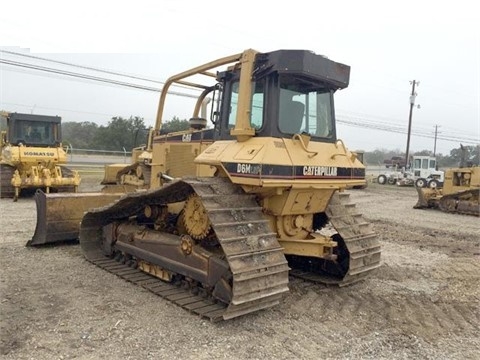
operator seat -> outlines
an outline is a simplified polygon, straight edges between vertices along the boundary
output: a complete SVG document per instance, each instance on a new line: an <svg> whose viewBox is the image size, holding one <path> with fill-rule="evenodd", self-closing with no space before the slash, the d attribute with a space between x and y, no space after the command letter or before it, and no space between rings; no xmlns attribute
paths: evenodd
<svg viewBox="0 0 480 360"><path fill-rule="evenodd" d="M298 101L291 101L281 109L280 114L280 130L285 133L295 134L300 132L300 129L303 121L305 106L304 104Z"/></svg>
<svg viewBox="0 0 480 360"><path fill-rule="evenodd" d="M36 129L34 129L31 136L31 141L35 142L39 142L43 139L41 139L41 135L39 131Z"/></svg>

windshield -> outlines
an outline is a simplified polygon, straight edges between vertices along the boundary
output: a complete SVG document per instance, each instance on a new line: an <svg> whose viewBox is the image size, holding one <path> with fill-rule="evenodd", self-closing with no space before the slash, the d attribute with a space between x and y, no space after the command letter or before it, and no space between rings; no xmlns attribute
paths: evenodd
<svg viewBox="0 0 480 360"><path fill-rule="evenodd" d="M41 121L15 120L14 130L11 137L10 142L16 144L21 142L25 144L42 145L51 145L55 143L56 139L55 132L56 124L51 122Z"/></svg>
<svg viewBox="0 0 480 360"><path fill-rule="evenodd" d="M326 88L320 83L309 82L302 78L290 76L279 76L278 111L274 108L272 112L265 112L266 102L265 90L267 86L265 81L260 80L252 83L251 108L248 114L251 127L260 132L264 127L264 117L269 118L278 114L278 125L272 125L276 134L281 133L288 137L298 133L307 133L314 137L324 139L335 139L335 132L332 107L333 91ZM228 116L228 129L233 128L237 119L239 95L239 81L232 83L231 90L230 104ZM273 100L270 104L276 104Z"/></svg>
<svg viewBox="0 0 480 360"><path fill-rule="evenodd" d="M333 127L331 102L332 94L329 89L313 90L298 90L299 86L286 81L280 83L279 120L279 128L281 132L288 134L303 133L307 133L313 136L325 138L331 138L333 135Z"/></svg>

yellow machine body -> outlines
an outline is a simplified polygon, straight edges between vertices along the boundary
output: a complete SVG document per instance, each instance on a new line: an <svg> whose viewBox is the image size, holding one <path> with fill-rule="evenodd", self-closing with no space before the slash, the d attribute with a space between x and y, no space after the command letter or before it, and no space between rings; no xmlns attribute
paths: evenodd
<svg viewBox="0 0 480 360"><path fill-rule="evenodd" d="M468 167L453 168L445 170L445 178L443 188L423 188L417 187L418 199L417 203L413 208L435 208L445 212L465 214L467 215L480 216L480 166L472 166Z"/></svg>
<svg viewBox="0 0 480 360"><path fill-rule="evenodd" d="M12 197L17 200L22 189L44 189L47 193L51 191L76 192L81 180L78 173L62 165L67 164L67 155L61 144L60 117L15 113L6 113L7 130L2 133L0 166L1 164L1 197Z"/></svg>
<svg viewBox="0 0 480 360"><path fill-rule="evenodd" d="M79 239L85 257L94 264L140 285L195 313L212 320L233 318L279 304L283 293L288 291L289 274L313 281L343 286L363 279L380 265L380 244L370 224L350 200L346 189L365 184L365 167L336 135L333 93L348 86L350 67L305 50L279 50L265 54L249 49L243 52L212 61L170 77L165 83L160 96L156 122L148 149L152 157L137 161L131 169L143 175L148 187L125 194L108 205L86 211L81 220ZM189 130L167 134L161 132L165 102L172 83L201 91L194 108ZM209 96L213 99L210 112L211 128L199 112ZM48 194L40 203L55 207Z"/></svg>
<svg viewBox="0 0 480 360"><path fill-rule="evenodd" d="M150 172L150 167L152 156L151 141L153 134L153 130L151 129L148 134L147 145L137 147L132 149L132 154L130 164L111 164L105 165L104 174L104 178L101 183L104 185L124 185L140 189L144 188L149 188Z"/></svg>

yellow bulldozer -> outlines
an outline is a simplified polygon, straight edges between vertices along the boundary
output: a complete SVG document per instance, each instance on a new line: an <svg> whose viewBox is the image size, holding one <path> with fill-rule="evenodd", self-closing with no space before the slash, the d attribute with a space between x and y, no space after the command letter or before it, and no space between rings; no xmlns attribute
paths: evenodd
<svg viewBox="0 0 480 360"><path fill-rule="evenodd" d="M469 215L480 216L480 166L476 166L453 168L446 170L445 173L443 188L427 188L417 187L418 196L418 200L414 208L418 209L433 208L450 213L456 213Z"/></svg>
<svg viewBox="0 0 480 360"><path fill-rule="evenodd" d="M152 144L154 132L151 128L147 138L147 144L142 146L136 147L132 149L131 164L109 164L105 166L104 173L104 178L101 183L102 185L106 185L105 190L111 191L117 191L112 189L125 189L125 191L133 191L137 189L148 189L150 184L152 152Z"/></svg>
<svg viewBox="0 0 480 360"><path fill-rule="evenodd" d="M126 191L133 191L137 189L148 189L150 185L150 180L153 145L153 137L156 131L151 127L148 132L146 144L132 149L131 163L126 165L121 163L105 165L104 178L101 183L104 186L103 191L107 192ZM207 106L210 102L211 98L205 96L201 96L202 100L200 111L200 119L207 119ZM197 126L194 120L190 121L193 131Z"/></svg>
<svg viewBox="0 0 480 360"><path fill-rule="evenodd" d="M62 146L61 129L61 118L57 116L51 116L28 114L2 112L2 119L3 123L0 142L1 149L0 162L0 171L1 175L0 198L12 198L16 202L22 189L28 190L41 188L48 192L76 192L81 180L79 174L63 165L67 163L67 155Z"/></svg>
<svg viewBox="0 0 480 360"><path fill-rule="evenodd" d="M37 194L37 228L29 246L78 237L82 251L87 260L106 270L155 293L194 313L212 320L230 319L277 305L288 288L289 275L312 281L343 286L363 279L380 266L381 248L373 228L349 197L345 189L365 183L365 167L336 135L334 92L349 85L350 67L309 51L299 50L281 50L264 53L249 49L243 52L212 61L170 77L162 88L152 140L149 187L124 194ZM194 108L188 131L165 134L160 131L169 87L174 84L202 90ZM211 125L199 115L202 103L208 95L212 98L210 115Z"/></svg>

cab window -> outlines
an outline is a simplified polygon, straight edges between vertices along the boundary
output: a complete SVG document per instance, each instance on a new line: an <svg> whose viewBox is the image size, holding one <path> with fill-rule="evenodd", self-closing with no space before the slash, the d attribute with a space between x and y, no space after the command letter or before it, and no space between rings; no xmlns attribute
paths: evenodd
<svg viewBox="0 0 480 360"><path fill-rule="evenodd" d="M251 100L250 124L252 128L256 129L260 129L263 125L263 117L264 101L263 84L253 82L252 87L254 90ZM232 83L232 89L230 105L230 110L228 123L228 127L232 129L235 125L238 109L239 87L239 82Z"/></svg>
<svg viewBox="0 0 480 360"><path fill-rule="evenodd" d="M55 124L49 122L39 121L17 120L14 127L15 130L13 136L12 142L15 143L20 142L24 142L28 144L40 144L49 145L53 143L56 139L55 132Z"/></svg>
<svg viewBox="0 0 480 360"><path fill-rule="evenodd" d="M303 83L294 81L290 78L285 77L280 79L279 105L279 130L284 134L307 133L314 137L333 138L333 126L331 100L332 100L332 93L327 89L299 90L306 88Z"/></svg>

